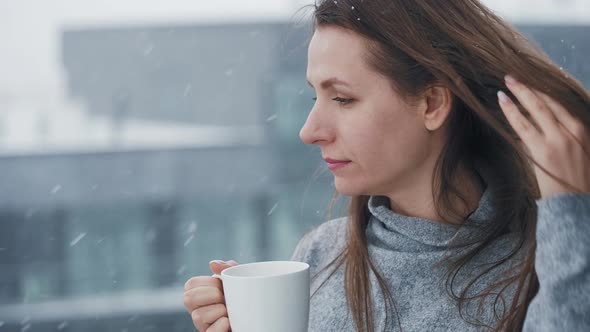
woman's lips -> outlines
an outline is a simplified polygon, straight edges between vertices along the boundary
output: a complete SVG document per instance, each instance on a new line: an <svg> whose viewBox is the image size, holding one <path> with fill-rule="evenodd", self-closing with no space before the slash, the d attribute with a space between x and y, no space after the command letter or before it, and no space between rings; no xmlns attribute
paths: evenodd
<svg viewBox="0 0 590 332"><path fill-rule="evenodd" d="M337 160L329 158L325 158L324 160L328 163L328 168L333 171L344 167L350 163L352 161L342 160Z"/></svg>

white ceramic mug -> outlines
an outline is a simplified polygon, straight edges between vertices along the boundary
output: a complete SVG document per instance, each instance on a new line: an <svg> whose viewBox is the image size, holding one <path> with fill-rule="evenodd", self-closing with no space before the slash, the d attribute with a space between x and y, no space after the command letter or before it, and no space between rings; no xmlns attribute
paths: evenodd
<svg viewBox="0 0 590 332"><path fill-rule="evenodd" d="M221 275L212 275L222 280L225 300L232 332L307 332L308 327L310 286L309 266L307 263L292 261L266 261L237 265L221 271Z"/></svg>

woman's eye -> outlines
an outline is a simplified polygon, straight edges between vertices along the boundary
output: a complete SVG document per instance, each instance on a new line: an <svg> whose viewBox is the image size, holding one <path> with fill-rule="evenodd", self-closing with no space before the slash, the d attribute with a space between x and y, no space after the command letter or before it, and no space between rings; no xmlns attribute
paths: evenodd
<svg viewBox="0 0 590 332"><path fill-rule="evenodd" d="M352 98L348 98L336 97L331 99L338 102L342 105L345 105L350 103L354 100ZM317 97L313 97L312 99L313 101L317 101Z"/></svg>
<svg viewBox="0 0 590 332"><path fill-rule="evenodd" d="M345 105L350 103L354 100L351 98L346 98L336 97L332 99L332 100L336 101L343 105Z"/></svg>

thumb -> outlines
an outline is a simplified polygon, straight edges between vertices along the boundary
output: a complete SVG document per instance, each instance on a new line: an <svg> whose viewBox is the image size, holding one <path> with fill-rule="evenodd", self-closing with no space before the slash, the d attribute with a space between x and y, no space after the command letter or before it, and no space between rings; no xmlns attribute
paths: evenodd
<svg viewBox="0 0 590 332"><path fill-rule="evenodd" d="M211 271L216 274L219 274L224 270L228 268L240 264L233 260L231 260L226 262L218 260L214 260L208 263Z"/></svg>

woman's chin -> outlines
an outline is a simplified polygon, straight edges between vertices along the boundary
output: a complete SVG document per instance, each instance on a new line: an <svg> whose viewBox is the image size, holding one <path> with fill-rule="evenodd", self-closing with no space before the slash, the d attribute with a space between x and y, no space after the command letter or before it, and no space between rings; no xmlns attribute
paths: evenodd
<svg viewBox="0 0 590 332"><path fill-rule="evenodd" d="M336 176L334 183L335 188L338 193L342 195L350 196L363 195L364 192L366 192L362 187L349 182L342 179L338 179Z"/></svg>

